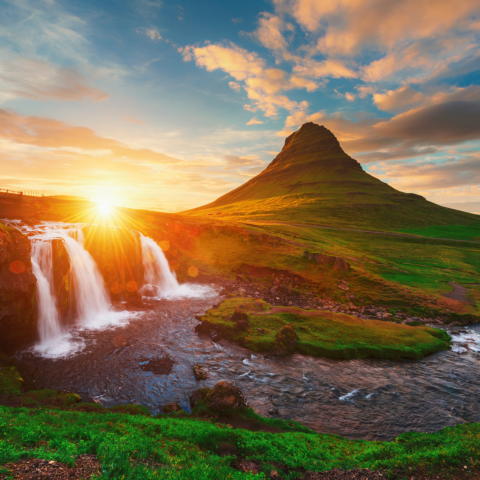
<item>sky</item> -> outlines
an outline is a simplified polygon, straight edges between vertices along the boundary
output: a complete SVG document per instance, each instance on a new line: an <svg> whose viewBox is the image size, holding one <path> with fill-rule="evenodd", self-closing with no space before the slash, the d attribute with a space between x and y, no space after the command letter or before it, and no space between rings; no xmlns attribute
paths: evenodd
<svg viewBox="0 0 480 480"><path fill-rule="evenodd" d="M360 162L366 171L402 191L418 193L439 204L480 214L480 2L476 0L261 0L224 1L96 0L0 0L0 188L44 191L46 195L76 195L129 207L175 212L206 204L259 174L282 148L285 138L308 120L326 126L336 135L345 151Z"/></svg>

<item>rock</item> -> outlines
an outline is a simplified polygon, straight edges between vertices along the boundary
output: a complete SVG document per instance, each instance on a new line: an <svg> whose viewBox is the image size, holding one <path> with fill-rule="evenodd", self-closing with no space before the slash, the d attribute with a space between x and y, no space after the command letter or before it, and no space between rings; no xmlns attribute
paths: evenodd
<svg viewBox="0 0 480 480"><path fill-rule="evenodd" d="M334 264L334 268L340 271L346 271L350 268L350 264L344 259L341 257L337 257Z"/></svg>
<svg viewBox="0 0 480 480"><path fill-rule="evenodd" d="M236 386L231 382L222 381L217 383L211 392L207 396L205 400L206 405L212 410L222 413L228 410L248 407L246 399L239 387Z"/></svg>
<svg viewBox="0 0 480 480"><path fill-rule="evenodd" d="M198 389L192 392L190 396L190 404L192 408L194 408L204 402L209 393L213 390L209 389L211 388L206 387L199 389Z"/></svg>
<svg viewBox="0 0 480 480"><path fill-rule="evenodd" d="M236 277L236 281L244 281L244 279L243 275L239 274L237 274Z"/></svg>
<svg viewBox="0 0 480 480"><path fill-rule="evenodd" d="M163 407L162 411L167 414L174 412L178 412L183 410L181 406L176 402L171 402Z"/></svg>
<svg viewBox="0 0 480 480"><path fill-rule="evenodd" d="M257 328L257 330L258 332L263 334L264 332L265 334L265 329L261 328Z"/></svg>
<svg viewBox="0 0 480 480"><path fill-rule="evenodd" d="M36 279L33 274L30 255L31 251L31 243L29 238L16 229L5 227L0 222L0 344L7 350L20 346L35 339L37 332L36 303L35 299Z"/></svg>
<svg viewBox="0 0 480 480"><path fill-rule="evenodd" d="M309 258L310 252L308 251L304 251L303 256L307 257L308 258Z"/></svg>
<svg viewBox="0 0 480 480"><path fill-rule="evenodd" d="M239 288L238 291L240 295L244 295L246 292L247 291L243 288Z"/></svg>
<svg viewBox="0 0 480 480"><path fill-rule="evenodd" d="M195 377L197 381L209 379L209 374L205 367L201 365L196 365L194 366L193 367L193 372Z"/></svg>
<svg viewBox="0 0 480 480"><path fill-rule="evenodd" d="M250 327L250 323L249 325L248 321L243 320L239 320L235 325L235 330L238 331L245 331L249 329Z"/></svg>
<svg viewBox="0 0 480 480"><path fill-rule="evenodd" d="M310 253L308 257L309 259L310 260L314 260L316 255L315 253Z"/></svg>
<svg viewBox="0 0 480 480"><path fill-rule="evenodd" d="M316 262L323 265L334 265L336 258L336 257L323 254L317 254L315 258Z"/></svg>
<svg viewBox="0 0 480 480"><path fill-rule="evenodd" d="M349 290L349 286L345 284L340 284L339 283L338 288L343 290L345 291L348 291Z"/></svg>
<svg viewBox="0 0 480 480"><path fill-rule="evenodd" d="M233 314L232 316L232 320L237 321L243 320L248 322L248 314L237 309L236 309Z"/></svg>
<svg viewBox="0 0 480 480"><path fill-rule="evenodd" d="M287 355L293 353L298 337L293 326L290 324L286 324L278 331L275 337L274 346L272 350L272 354L276 355L281 356Z"/></svg>

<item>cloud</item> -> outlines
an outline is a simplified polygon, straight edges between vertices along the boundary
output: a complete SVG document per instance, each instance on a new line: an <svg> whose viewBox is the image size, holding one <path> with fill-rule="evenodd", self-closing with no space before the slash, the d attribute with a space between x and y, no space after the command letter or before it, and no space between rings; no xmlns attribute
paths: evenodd
<svg viewBox="0 0 480 480"><path fill-rule="evenodd" d="M262 45L271 50L279 52L284 58L287 54L288 44L281 31L288 30L293 30L294 28L292 24L286 22L278 16L265 12L260 14L258 27L251 35L259 41Z"/></svg>
<svg viewBox="0 0 480 480"><path fill-rule="evenodd" d="M459 159L451 158L445 161L438 162L428 161L414 163L410 162L380 164L378 167L383 172L379 177L390 179L389 183L396 188L412 190L431 190L446 189L464 186L475 186L480 184L480 156L466 156Z"/></svg>
<svg viewBox="0 0 480 480"><path fill-rule="evenodd" d="M259 120L255 117L253 117L250 121L245 124L248 125L253 125L264 124L264 122L260 120Z"/></svg>
<svg viewBox="0 0 480 480"><path fill-rule="evenodd" d="M405 85L395 90L391 90L381 93L373 93L373 99L374 103L380 110L393 112L405 110L420 105L424 106L455 101L480 101L480 86L474 85L467 87L458 87L452 86L446 90L437 88L431 88L426 93L420 92L414 89L409 85Z"/></svg>
<svg viewBox="0 0 480 480"><path fill-rule="evenodd" d="M236 82L230 81L228 84L230 88L236 91L236 92L240 92L241 88L241 86L240 84Z"/></svg>
<svg viewBox="0 0 480 480"><path fill-rule="evenodd" d="M255 53L249 52L232 43L227 45L217 44L207 44L202 47L194 45L187 46L180 50L185 61L195 60L197 65L204 68L208 71L213 71L219 69L226 72L238 82L244 82L244 88L249 99L253 102L253 106L245 106L246 110L254 111L258 109L262 110L267 117L274 117L278 115L279 109L284 109L290 112L297 110L303 110L308 107L308 102L304 101L300 102L294 101L280 93L294 89L305 89L310 92L317 88L317 84L313 81L295 74L289 74L284 70L276 68L267 68L265 61Z"/></svg>
<svg viewBox="0 0 480 480"><path fill-rule="evenodd" d="M431 0L332 0L328 1L308 0L274 0L277 12L289 14L305 29L313 33L321 34L318 43L318 49L331 55L352 55L358 53L365 47L377 46L383 49L390 49L402 42L443 35L453 29L461 29L473 22L472 17L479 14L480 8L477 0L465 0L459 4L446 0L437 0L433 6Z"/></svg>
<svg viewBox="0 0 480 480"><path fill-rule="evenodd" d="M13 98L20 97L38 100L80 101L86 99L90 99L94 101L102 101L110 95L91 86L86 78L79 72L73 68L62 67L45 61L24 58L3 50L0 57L0 101L5 101Z"/></svg>
<svg viewBox="0 0 480 480"><path fill-rule="evenodd" d="M146 123L136 118L129 115L124 115L122 118L123 120L127 122L132 123L143 125L146 125Z"/></svg>
<svg viewBox="0 0 480 480"><path fill-rule="evenodd" d="M137 34L143 34L147 36L153 41L162 39L162 36L161 36L156 28L152 28L142 27L143 28L139 28L136 30Z"/></svg>
<svg viewBox="0 0 480 480"><path fill-rule="evenodd" d="M173 164L179 162L179 160L149 149L134 149L114 139L102 137L89 128L73 126L66 123L42 117L30 116L26 117L12 110L0 109L0 137L14 144L33 146L45 149L62 149L66 151L84 153L96 155L100 152L106 155L110 154L119 161L124 161L136 163L149 162L156 164Z"/></svg>

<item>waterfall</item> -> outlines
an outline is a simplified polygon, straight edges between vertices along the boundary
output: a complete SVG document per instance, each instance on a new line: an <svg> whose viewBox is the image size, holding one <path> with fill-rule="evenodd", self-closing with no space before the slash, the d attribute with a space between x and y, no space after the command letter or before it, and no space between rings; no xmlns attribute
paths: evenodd
<svg viewBox="0 0 480 480"><path fill-rule="evenodd" d="M105 288L104 282L95 262L90 254L84 247L84 235L81 229L80 228L68 231L60 229L56 231L57 235L62 238L70 258L71 274L73 288L72 289L78 314L78 318L77 322L82 326L88 326L90 327L101 326L105 323L110 323L109 318L113 312L110 312L111 303L107 292Z"/></svg>
<svg viewBox="0 0 480 480"><path fill-rule="evenodd" d="M142 256L144 271L144 284L139 291L144 297L150 297L176 299L181 298L203 298L216 295L215 289L211 288L210 286L186 283L179 285L175 274L170 271L168 262L162 250L153 239L145 236L140 233L140 237L142 252Z"/></svg>
<svg viewBox="0 0 480 480"><path fill-rule="evenodd" d="M140 292L144 294L148 292L154 293L153 297L158 294L173 293L179 289L179 284L174 273L170 271L168 262L162 250L153 239L145 236L140 233L140 237L142 252L142 257L144 269L144 285Z"/></svg>
<svg viewBox="0 0 480 480"><path fill-rule="evenodd" d="M38 241L32 244L32 253L31 257L32 263L32 270L37 280L37 290L36 295L38 307L38 327L41 344L47 345L54 341L58 340L62 335L62 331L53 286L53 271L52 244L48 241Z"/></svg>

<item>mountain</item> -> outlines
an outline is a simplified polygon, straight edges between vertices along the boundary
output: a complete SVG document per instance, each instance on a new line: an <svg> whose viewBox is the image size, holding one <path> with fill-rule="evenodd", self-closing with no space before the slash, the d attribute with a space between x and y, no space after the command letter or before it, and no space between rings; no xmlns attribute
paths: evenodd
<svg viewBox="0 0 480 480"><path fill-rule="evenodd" d="M238 220L275 221L371 228L388 230L435 225L480 223L480 216L440 206L428 201L419 195L401 192L365 172L359 163L344 152L335 136L326 128L313 123L306 123L296 132L287 137L283 149L264 171L241 186L207 205L184 212L193 215L219 215Z"/></svg>

